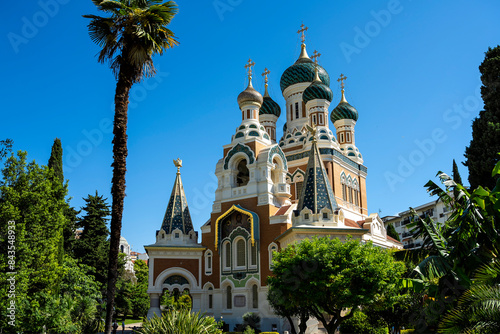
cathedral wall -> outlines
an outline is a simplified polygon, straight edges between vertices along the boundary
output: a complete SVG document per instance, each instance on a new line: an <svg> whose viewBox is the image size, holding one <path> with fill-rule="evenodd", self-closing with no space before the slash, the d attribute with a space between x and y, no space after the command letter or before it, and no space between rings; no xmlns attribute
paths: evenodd
<svg viewBox="0 0 500 334"><path fill-rule="evenodd" d="M271 243L273 243L275 238L287 230L287 224L269 224L269 217L275 214L279 208L271 205L266 205L258 206L258 198L254 197L221 203L221 211L211 215L211 232L202 234L202 245L213 251L213 270L211 275L205 275L203 272L202 281L202 285L211 282L217 290L220 286L220 247L215 252L215 222L219 216L223 214L233 206L237 204L245 208L258 214L259 218L259 245L260 259L261 287L266 284L267 279L272 273L269 267L269 253L268 248Z"/></svg>
<svg viewBox="0 0 500 334"><path fill-rule="evenodd" d="M184 268L193 274L197 281L199 277L199 259L182 259L177 258L173 259L165 258L154 258L153 286L156 282L156 279L160 273L169 268L176 267Z"/></svg>

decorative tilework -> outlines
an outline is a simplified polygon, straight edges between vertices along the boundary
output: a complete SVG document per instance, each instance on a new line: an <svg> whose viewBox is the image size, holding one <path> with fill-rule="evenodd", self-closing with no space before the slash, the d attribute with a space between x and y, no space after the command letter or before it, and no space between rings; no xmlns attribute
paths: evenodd
<svg viewBox="0 0 500 334"><path fill-rule="evenodd" d="M306 103L312 100L318 99L322 99L327 100L331 102L333 98L333 93L329 87L321 82L315 81L308 87L304 90L302 97L304 103Z"/></svg>
<svg viewBox="0 0 500 334"><path fill-rule="evenodd" d="M357 121L358 117L358 113L356 109L348 103L346 102L340 102L337 106L337 107L333 109L331 113L330 118L333 123L338 120L345 119L351 119L355 121Z"/></svg>
<svg viewBox="0 0 500 334"><path fill-rule="evenodd" d="M286 170L288 169L286 156L285 155L280 146L276 145L269 150L268 161L270 163L274 162L273 161L274 155L279 155L284 163L284 169Z"/></svg>
<svg viewBox="0 0 500 334"><path fill-rule="evenodd" d="M189 210L186 199L181 179L180 173L178 173L175 180L174 185L163 221L162 225L162 229L168 234L172 233L173 230L178 229L184 234L187 234L194 229L193 228Z"/></svg>
<svg viewBox="0 0 500 334"><path fill-rule="evenodd" d="M249 162L248 160L248 164L252 164L255 160L253 151L247 146L239 143L235 146L228 152L224 161L224 169L228 169L228 164L233 155L240 152L244 153L248 156Z"/></svg>
<svg viewBox="0 0 500 334"><path fill-rule="evenodd" d="M302 82L313 82L315 77L315 70L314 72L315 65L311 60L310 62L296 63L292 66L288 67L282 75L280 81L280 87L282 92L288 87L294 84ZM330 86L330 79L328 74L324 68L318 65L318 72L320 79L325 85Z"/></svg>
<svg viewBox="0 0 500 334"><path fill-rule="evenodd" d="M329 181L318 149L316 143L313 142L309 155L309 159L306 172L304 179L302 190L297 208L298 211L302 211L306 207L312 211L314 215L318 213L324 208L327 208L332 211L338 208L331 186Z"/></svg>
<svg viewBox="0 0 500 334"><path fill-rule="evenodd" d="M345 156L340 152L335 149L331 148L320 148L319 151L321 155L329 155L334 156L340 159L344 162L359 170L364 172L367 173L367 167L357 163L353 161ZM295 154L287 155L287 160L288 162L296 160L299 160L303 158L309 157L310 151Z"/></svg>
<svg viewBox="0 0 500 334"><path fill-rule="evenodd" d="M250 131L248 135L250 136L254 136L258 137L259 135L260 134L256 131Z"/></svg>

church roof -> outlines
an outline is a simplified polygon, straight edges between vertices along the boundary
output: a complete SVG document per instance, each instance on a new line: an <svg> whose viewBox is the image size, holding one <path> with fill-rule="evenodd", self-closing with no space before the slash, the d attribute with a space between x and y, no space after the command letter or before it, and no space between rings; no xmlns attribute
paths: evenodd
<svg viewBox="0 0 500 334"><path fill-rule="evenodd" d="M189 210L186 198L181 179L180 170L182 162L179 158L174 162L178 169L173 188L161 228L168 234L172 233L173 230L177 229L181 230L184 234L188 234L193 228Z"/></svg>
<svg viewBox="0 0 500 334"><path fill-rule="evenodd" d="M320 80L327 86L331 85L330 84L330 78L328 74L324 68L319 65L317 65L310 59L305 50L305 44L302 44L301 54L298 60L291 66L286 69L282 75L280 81L280 87L283 92L287 88L292 85L303 82L313 82L315 78L315 67L317 67Z"/></svg>
<svg viewBox="0 0 500 334"><path fill-rule="evenodd" d="M315 140L313 140L306 172L303 183L302 190L297 208L298 212L302 211L306 207L310 209L315 214L319 213L325 207L333 212L338 206L334 196L333 191L328 178Z"/></svg>

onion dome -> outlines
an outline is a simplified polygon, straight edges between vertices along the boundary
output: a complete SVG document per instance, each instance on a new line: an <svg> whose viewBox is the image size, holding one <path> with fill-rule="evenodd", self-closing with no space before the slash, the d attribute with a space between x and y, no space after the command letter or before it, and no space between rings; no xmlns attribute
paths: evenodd
<svg viewBox="0 0 500 334"><path fill-rule="evenodd" d="M294 84L304 82L310 82L314 81L315 77L315 68L317 65L320 80L327 86L331 85L330 84L330 78L328 74L324 68L320 66L315 64L308 56L305 48L305 44L302 44L301 49L301 55L294 64L286 69L282 75L280 81L280 87L283 93L285 89Z"/></svg>
<svg viewBox="0 0 500 334"><path fill-rule="evenodd" d="M281 109L279 105L269 96L268 91L268 85L266 81L265 88L265 92L263 98L263 103L261 109L260 107L259 115L269 114L274 115L277 117L279 117L281 113Z"/></svg>
<svg viewBox="0 0 500 334"><path fill-rule="evenodd" d="M333 93L330 88L326 85L320 80L318 72L318 68L316 66L315 71L315 78L311 85L304 90L302 97L304 104L311 100L318 99L323 99L327 100L331 102L333 98Z"/></svg>
<svg viewBox="0 0 500 334"><path fill-rule="evenodd" d="M243 104L248 103L256 103L260 105L264 104L263 103L263 98L261 94L256 90L253 87L251 81L251 77L249 77L249 83L247 88L238 95L237 100L238 103L240 107L241 108Z"/></svg>
<svg viewBox="0 0 500 334"><path fill-rule="evenodd" d="M344 90L342 88L342 96L341 100L337 106L337 107L332 110L330 117L331 121L334 123L338 120L347 119L351 119L355 121L359 120L358 119L358 114L357 110L346 101L344 94Z"/></svg>

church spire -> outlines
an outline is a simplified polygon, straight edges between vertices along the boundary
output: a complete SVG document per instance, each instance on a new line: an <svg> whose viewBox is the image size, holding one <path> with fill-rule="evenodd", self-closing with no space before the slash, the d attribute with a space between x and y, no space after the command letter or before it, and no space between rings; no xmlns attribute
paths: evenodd
<svg viewBox="0 0 500 334"><path fill-rule="evenodd" d="M318 214L325 207L333 212L338 206L336 201L323 163L317 146L316 133L316 127L312 128L309 126L306 127L313 137L311 149L309 153L309 159L306 172L303 183L302 191L299 198L299 202L297 208L298 213L306 207L311 210L313 214Z"/></svg>
<svg viewBox="0 0 500 334"><path fill-rule="evenodd" d="M174 184L162 225L162 229L168 234L171 234L173 230L177 229L181 230L183 234L187 234L194 229L193 227L186 198L181 179L180 169L182 166L182 160L178 158L177 160L174 160L174 164L177 168L176 178Z"/></svg>

